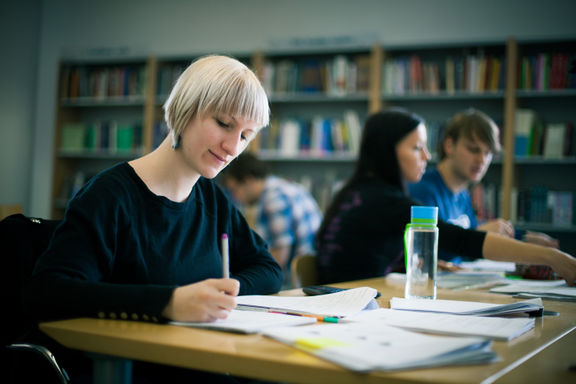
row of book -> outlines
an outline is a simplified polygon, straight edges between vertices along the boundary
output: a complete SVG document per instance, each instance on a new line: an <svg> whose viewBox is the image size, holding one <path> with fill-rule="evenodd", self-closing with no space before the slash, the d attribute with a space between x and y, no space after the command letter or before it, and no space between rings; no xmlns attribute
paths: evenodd
<svg viewBox="0 0 576 384"><path fill-rule="evenodd" d="M367 92L370 87L370 55L359 55L352 57L340 55L328 58L308 58L299 60L283 59L276 61L267 61L264 65L262 72L262 82L269 95L299 93L318 93L330 95L343 95Z"/></svg>
<svg viewBox="0 0 576 384"><path fill-rule="evenodd" d="M576 132L573 128L572 122L546 122L538 116L534 110L521 108L516 110L515 118L514 149L515 156L519 157L540 156L551 159L559 159L576 156Z"/></svg>
<svg viewBox="0 0 576 384"><path fill-rule="evenodd" d="M255 139L255 148L259 153L269 157L283 157L306 156L316 158L322 158L328 156L335 156L354 157L358 154L362 130L362 125L357 114L353 111L346 111L342 118L325 118L318 116L311 119L306 119L291 117L279 120L273 119L269 127L264 128ZM443 122L431 121L427 123L428 136L428 148L433 160L437 159L438 147L444 127ZM159 122L155 127L154 145L157 146L165 137L167 130L165 122Z"/></svg>
<svg viewBox="0 0 576 384"><path fill-rule="evenodd" d="M126 124L115 121L97 121L91 124L70 122L63 125L60 146L61 152L84 152L88 153L92 152L103 153L134 153L142 149L142 126L139 124Z"/></svg>
<svg viewBox="0 0 576 384"><path fill-rule="evenodd" d="M556 227L570 227L576 224L575 219L574 191L560 191L550 190L547 186L538 185L528 188L524 188L519 190L513 189L511 201L512 201L510 218L512 222L524 224L550 224ZM501 192L500 188L493 184L486 184L480 183L471 188L471 199L479 221L484 221L494 219L499 217Z"/></svg>
<svg viewBox="0 0 576 384"><path fill-rule="evenodd" d="M280 120L273 120L269 126L261 131L256 139L258 151L262 153L275 154L279 156L290 156L307 155L315 157L321 157L332 154L346 154L353 155L357 154L360 146L361 126L359 118L356 112L349 110L340 118L326 118L319 116L308 119L294 117Z"/></svg>
<svg viewBox="0 0 576 384"><path fill-rule="evenodd" d="M122 66L67 66L63 68L61 77L60 92L60 98L65 99L90 98L99 99L122 98L134 98L141 97L145 94L146 82L146 71L144 65L126 65Z"/></svg>
<svg viewBox="0 0 576 384"><path fill-rule="evenodd" d="M516 199L517 203L515 215L515 222L522 223L544 223L551 224L558 227L571 227L574 223L574 193L570 191L552 191L544 186L536 186L531 188L519 190Z"/></svg>
<svg viewBox="0 0 576 384"><path fill-rule="evenodd" d="M566 89L576 89L576 74L570 73L572 63L576 62L576 53L567 53L540 53L533 55L526 55L521 58L518 83L518 88L522 90L538 90L538 91Z"/></svg>
<svg viewBox="0 0 576 384"><path fill-rule="evenodd" d="M382 83L381 88L384 94L388 95L414 93L465 92L495 92L504 89L505 79L505 58L498 56L485 55L450 56L437 60L423 59L418 55L402 56L385 60L382 69Z"/></svg>

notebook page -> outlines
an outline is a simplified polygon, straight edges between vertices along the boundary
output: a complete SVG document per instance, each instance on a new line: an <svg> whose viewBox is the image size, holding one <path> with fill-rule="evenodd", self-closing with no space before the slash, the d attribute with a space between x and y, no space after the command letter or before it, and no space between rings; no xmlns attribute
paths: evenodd
<svg viewBox="0 0 576 384"><path fill-rule="evenodd" d="M360 287L325 295L298 297L259 295L254 295L238 296L236 300L239 307L243 305L259 307L265 309L271 309L319 315L329 317L345 317L359 312L363 310L377 294L376 289L368 287Z"/></svg>
<svg viewBox="0 0 576 384"><path fill-rule="evenodd" d="M309 324L317 322L315 318L294 316L270 313L249 311L232 310L226 319L218 319L213 322L169 322L173 325L220 330L241 333L258 333L269 327L288 326L295 326Z"/></svg>

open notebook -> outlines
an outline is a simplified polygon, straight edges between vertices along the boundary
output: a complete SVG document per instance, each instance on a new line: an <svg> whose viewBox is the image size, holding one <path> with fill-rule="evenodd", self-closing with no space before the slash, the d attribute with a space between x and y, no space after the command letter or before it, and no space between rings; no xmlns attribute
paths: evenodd
<svg viewBox="0 0 576 384"><path fill-rule="evenodd" d="M172 322L169 324L241 333L258 333L269 327L288 326L294 326L313 323L319 320L331 319L335 322L344 317L356 314L373 303L377 292L374 288L367 287L360 287L330 294L315 296L300 296L296 297L265 295L249 295L236 297L237 308L231 312L227 319L223 319L212 322Z"/></svg>
<svg viewBox="0 0 576 384"><path fill-rule="evenodd" d="M270 311L297 314L313 315L318 317L341 318L356 314L364 309L372 303L377 294L377 290L369 287L359 287L329 294L314 296L301 296L295 297L283 296L255 295L237 296L237 309Z"/></svg>

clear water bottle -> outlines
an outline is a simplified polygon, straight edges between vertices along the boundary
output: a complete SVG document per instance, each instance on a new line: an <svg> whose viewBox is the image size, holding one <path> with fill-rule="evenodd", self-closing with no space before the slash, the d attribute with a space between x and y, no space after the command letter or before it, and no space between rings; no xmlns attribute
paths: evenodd
<svg viewBox="0 0 576 384"><path fill-rule="evenodd" d="M438 232L437 223L438 207L415 206L411 206L411 222L406 226L405 235L406 276L405 293L405 298L413 298L436 299L436 293L437 260L438 250Z"/></svg>

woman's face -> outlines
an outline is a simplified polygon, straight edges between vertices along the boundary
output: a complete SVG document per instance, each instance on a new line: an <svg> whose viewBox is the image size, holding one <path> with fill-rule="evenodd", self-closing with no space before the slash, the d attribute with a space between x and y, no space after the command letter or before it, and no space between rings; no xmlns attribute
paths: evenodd
<svg viewBox="0 0 576 384"><path fill-rule="evenodd" d="M255 122L241 118L223 114L194 118L182 133L181 148L184 161L193 172L207 178L214 178L226 166L243 151L258 132L259 128Z"/></svg>
<svg viewBox="0 0 576 384"><path fill-rule="evenodd" d="M426 145L427 141L427 135L425 126L422 122L418 127L401 140L396 146L396 153L402 177L406 182L412 183L420 181L425 171L427 163L431 157Z"/></svg>

